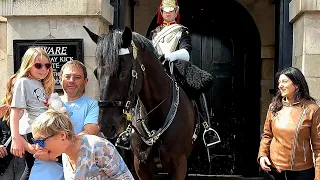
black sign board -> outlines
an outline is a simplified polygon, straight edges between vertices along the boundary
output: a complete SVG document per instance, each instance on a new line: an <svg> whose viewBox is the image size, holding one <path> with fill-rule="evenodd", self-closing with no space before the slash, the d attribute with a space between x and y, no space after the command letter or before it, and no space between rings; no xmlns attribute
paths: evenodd
<svg viewBox="0 0 320 180"><path fill-rule="evenodd" d="M13 40L14 58L14 70L16 73L19 69L21 62L23 56L29 47L36 47L41 46L48 54L52 63L53 68L53 72L55 80L55 90L60 90L62 89L59 82L59 73L62 66L67 62L71 60L78 60L82 62L84 61L83 48L83 39L42 39L38 40Z"/></svg>

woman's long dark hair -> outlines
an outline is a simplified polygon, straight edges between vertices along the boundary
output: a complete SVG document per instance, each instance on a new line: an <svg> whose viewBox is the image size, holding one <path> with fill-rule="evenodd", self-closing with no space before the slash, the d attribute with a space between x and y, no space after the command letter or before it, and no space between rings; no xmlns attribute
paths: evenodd
<svg viewBox="0 0 320 180"><path fill-rule="evenodd" d="M282 102L282 98L281 93L278 87L278 81L281 74L285 75L292 81L294 85L298 86L298 87L295 92L294 98L294 102L298 102L302 99L310 100L311 101L315 102L316 100L312 97L310 96L309 91L308 85L304 76L300 70L296 68L292 67L289 67L276 74L277 90L276 96L272 99L271 111L274 116L278 111L282 109L283 105Z"/></svg>

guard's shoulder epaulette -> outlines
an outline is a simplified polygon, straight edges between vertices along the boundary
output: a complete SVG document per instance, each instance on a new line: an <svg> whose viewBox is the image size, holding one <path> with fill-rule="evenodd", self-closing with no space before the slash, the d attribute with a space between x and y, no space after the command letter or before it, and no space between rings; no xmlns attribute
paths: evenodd
<svg viewBox="0 0 320 180"><path fill-rule="evenodd" d="M187 33L188 34L189 34L189 30L186 26L180 25L183 27L181 29L182 31Z"/></svg>
<svg viewBox="0 0 320 180"><path fill-rule="evenodd" d="M183 29L189 29L185 26L180 24Z"/></svg>

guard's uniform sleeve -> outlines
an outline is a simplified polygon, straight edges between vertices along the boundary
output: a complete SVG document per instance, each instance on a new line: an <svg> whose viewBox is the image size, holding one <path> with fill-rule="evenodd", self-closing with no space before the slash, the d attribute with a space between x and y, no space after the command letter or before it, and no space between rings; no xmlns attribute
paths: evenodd
<svg viewBox="0 0 320 180"><path fill-rule="evenodd" d="M191 54L192 48L191 40L191 36L190 36L188 28L184 27L182 29L182 34L178 45L177 50L184 48L185 49L190 53L188 54Z"/></svg>

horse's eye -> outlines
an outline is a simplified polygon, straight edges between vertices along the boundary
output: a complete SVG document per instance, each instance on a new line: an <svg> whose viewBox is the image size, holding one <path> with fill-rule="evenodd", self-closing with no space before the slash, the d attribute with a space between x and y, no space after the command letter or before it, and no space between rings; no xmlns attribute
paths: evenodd
<svg viewBox="0 0 320 180"><path fill-rule="evenodd" d="M123 72L120 72L119 77L120 80L123 80L127 78L128 74L129 73L125 71L121 71Z"/></svg>

